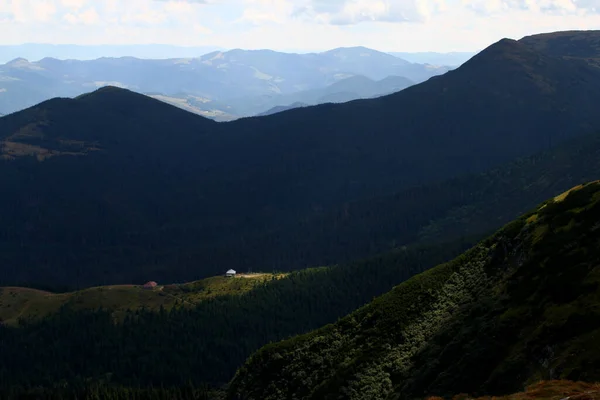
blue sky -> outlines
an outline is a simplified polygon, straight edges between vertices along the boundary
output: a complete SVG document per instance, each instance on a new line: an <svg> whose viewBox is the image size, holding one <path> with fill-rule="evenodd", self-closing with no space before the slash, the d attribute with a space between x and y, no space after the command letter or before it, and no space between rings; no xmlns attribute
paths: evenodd
<svg viewBox="0 0 600 400"><path fill-rule="evenodd" d="M463 51L478 50L504 37L517 38L529 34L559 30L600 28L600 0L292 0L0 0L0 44L44 43L93 44L138 44L159 43L190 46L212 45L227 48L269 48L279 50L323 50L336 47L362 45L386 51Z"/></svg>

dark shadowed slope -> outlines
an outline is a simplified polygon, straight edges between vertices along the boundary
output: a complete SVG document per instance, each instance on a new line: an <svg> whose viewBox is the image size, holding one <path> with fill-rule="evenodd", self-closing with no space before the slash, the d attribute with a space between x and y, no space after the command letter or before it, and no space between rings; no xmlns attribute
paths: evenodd
<svg viewBox="0 0 600 400"><path fill-rule="evenodd" d="M100 284L151 280L193 280L234 268L277 269L321 265L326 259L323 245L305 248L302 240L266 249L247 246L254 240L350 202L385 195L471 173L478 173L518 157L559 145L563 139L599 129L600 70L582 60L544 55L519 42L504 39L486 49L458 69L398 93L381 98L297 109L274 115L219 124L125 90L108 88L74 100L57 99L0 119L0 140L3 160L0 167L6 193L0 200L0 261L7 284L30 284L32 278L59 283ZM303 257L289 257L289 248L302 249ZM369 251L382 249L380 242Z"/></svg>
<svg viewBox="0 0 600 400"><path fill-rule="evenodd" d="M346 203L322 213L317 213L294 224L237 244L236 249L249 253L251 248L259 254L270 254L275 264L292 265L299 260L320 260L327 264L364 257L369 254L388 251L395 247L417 242L426 243L445 241L450 239L491 232L553 195L576 185L600 177L600 134L580 136L548 151L522 158L481 174L463 176L438 183L418 186L390 195ZM319 248L318 256L309 251ZM279 249L276 255L268 249Z"/></svg>
<svg viewBox="0 0 600 400"><path fill-rule="evenodd" d="M600 175L600 135L579 138L552 151L526 158L481 175L455 179L439 184L415 188L392 196L349 204L340 208L337 212L306 221L301 224L235 244L229 251L241 254L268 254L275 266L285 266L316 256L310 252L319 249L318 256L335 259L353 259L404 244L421 241L429 242L468 236L493 229L545 198L559 194L565 189ZM470 240L459 240L452 243L432 246L403 246L381 256L330 268L320 268L301 271L257 289L240 301L236 298L220 301L196 314L186 314L189 319L182 330L195 337L202 337L201 345L194 341L178 346L179 330L169 331L171 316L152 321L153 328L143 324L136 326L144 334L151 329L161 341L163 352L169 355L169 368L178 368L177 383L191 379L195 382L223 382L231 378L235 370L252 351L272 340L277 340L331 323L406 279L460 253ZM191 306L197 296L220 294L218 288L208 288L213 293L174 290L168 285L163 292L147 293L136 288L96 288L70 294L49 296L34 290L6 290L0 294L0 318L14 325L17 316L31 317L53 312L65 302L76 309L94 310L101 306L122 312L145 304L149 312L162 304L167 310L179 301L186 300L185 306ZM124 352L118 347L107 350L91 364L104 371L119 370L120 383L130 382L127 360L139 353L153 353L153 340L141 341L138 337L128 338L134 348ZM56 356L45 361L53 365L44 368L44 377L68 374ZM25 382L35 383L39 377L28 377L21 363L6 365ZM27 329L34 335L58 345L55 338L42 333L45 325L34 324ZM75 326L62 336L61 346L71 346L71 337L79 337L83 328ZM26 352L17 347L21 362L29 357L41 362L35 350ZM186 369L185 354L198 362L192 371ZM158 283L172 279L168 274L177 274L181 271L173 266ZM116 343L122 343L118 332L108 322ZM164 364L157 361L146 373L153 373ZM59 359L67 363L72 357L66 354ZM114 367L113 359L121 359L123 364ZM138 273L134 267L128 267L128 273ZM218 277L205 282L220 282ZM168 382L171 378L152 382ZM138 379L149 379L145 374ZM240 338L240 330L246 333ZM32 346L28 339L24 344Z"/></svg>
<svg viewBox="0 0 600 400"><path fill-rule="evenodd" d="M500 394L521 390L525 385L544 379L564 379L594 381L600 380L598 342L600 331L599 251L600 183L590 183L576 188L543 204L531 213L512 223L455 260L418 275L341 320L309 334L266 346L252 356L238 372L230 387L229 399L364 399L366 394L373 399L421 398L430 395L452 395L457 393Z"/></svg>
<svg viewBox="0 0 600 400"><path fill-rule="evenodd" d="M533 35L524 37L519 41L540 52L553 56L562 57L572 57L586 59L596 59L600 58L600 31L563 31L554 33Z"/></svg>

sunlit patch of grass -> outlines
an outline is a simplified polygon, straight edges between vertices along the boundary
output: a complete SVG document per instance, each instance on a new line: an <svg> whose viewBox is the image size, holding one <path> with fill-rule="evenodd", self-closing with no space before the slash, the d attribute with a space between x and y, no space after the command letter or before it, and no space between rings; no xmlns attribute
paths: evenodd
<svg viewBox="0 0 600 400"><path fill-rule="evenodd" d="M542 381L527 387L525 391L505 396L491 396L475 397L464 394L460 394L452 397L452 400L564 400L596 400L600 399L600 384L595 383L575 382L563 380L554 380L550 381ZM428 400L443 400L443 398L434 396L426 398Z"/></svg>
<svg viewBox="0 0 600 400"><path fill-rule="evenodd" d="M0 321L8 325L18 325L19 318L30 319L36 319L53 313L59 310L61 306L68 305L76 310L89 309L101 309L111 310L116 320L120 320L128 310L145 309L158 311L161 307L167 310L175 306L192 307L205 300L219 296L236 295L241 295L264 283L287 276L287 274L255 273L257 274L241 274L235 278L228 278L223 276L207 278L199 281L180 284L160 285L153 289L147 289L139 285L118 285L94 287L74 292L57 294L28 288L8 287L0 289Z"/></svg>
<svg viewBox="0 0 600 400"><path fill-rule="evenodd" d="M574 187L555 197L554 198L554 202L560 202L564 200L571 192L581 189L585 185L579 185Z"/></svg>

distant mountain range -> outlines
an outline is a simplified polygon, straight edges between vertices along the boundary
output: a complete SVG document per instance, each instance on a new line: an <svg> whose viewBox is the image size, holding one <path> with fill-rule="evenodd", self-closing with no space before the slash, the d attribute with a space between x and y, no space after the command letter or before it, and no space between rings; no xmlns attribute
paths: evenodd
<svg viewBox="0 0 600 400"><path fill-rule="evenodd" d="M18 45L0 45L0 63L5 63L17 58L23 58L33 61L37 61L47 57L65 60L92 60L105 57L115 58L124 57L131 57L147 59L196 58L214 51L228 51L226 49L215 46L182 46L155 44L139 45L86 45L29 43ZM447 53L433 52L390 52L388 53L413 63L458 66L472 56L476 52L451 52ZM293 51L285 50L280 52L306 54L315 52L305 51Z"/></svg>
<svg viewBox="0 0 600 400"><path fill-rule="evenodd" d="M476 54L476 52L452 52L448 53L426 52L418 52L414 53L406 52L389 52L395 56L401 58L413 63L417 63L435 65L459 66Z"/></svg>
<svg viewBox="0 0 600 400"><path fill-rule="evenodd" d="M299 102L296 102L286 106L277 106L257 115L258 116L265 116L274 114L292 109L297 108L310 106L308 104Z"/></svg>
<svg viewBox="0 0 600 400"><path fill-rule="evenodd" d="M33 61L37 61L47 57L65 60L91 60L106 57L132 57L150 59L182 58L195 58L214 51L223 51L226 49L215 46L192 46L188 47L180 46L155 44L143 45L86 45L52 44L29 43L18 45L0 45L0 63L5 63L17 58L24 58Z"/></svg>
<svg viewBox="0 0 600 400"><path fill-rule="evenodd" d="M356 75L336 82L324 88L303 91L288 95L266 96L258 98L250 103L256 106L262 108L273 105L268 111L258 115L267 115L300 106L323 104L324 103L341 103L353 100L360 99L377 97L399 91L411 86L413 82L403 77L391 76L378 81L373 80L361 75ZM285 106L277 106L283 104Z"/></svg>
<svg viewBox="0 0 600 400"><path fill-rule="evenodd" d="M0 66L0 112L9 113L17 111L53 97L72 97L106 85L121 87L152 95L158 98L202 115L219 120L227 120L243 116L254 115L279 105L286 105L287 99L278 97L311 90L321 89L350 77L361 76L374 80L380 80L392 76L404 77L412 82L421 82L432 76L446 72L450 68L411 63L388 54L365 48L344 48L316 54L289 54L265 50L255 51L234 50L225 52L213 52L200 57L157 60L145 60L131 57L113 58L102 58L88 61L48 59L32 62L20 57ZM374 95L393 91L397 84L390 82L391 86L379 89ZM355 99L357 96L347 95L342 99Z"/></svg>
<svg viewBox="0 0 600 400"><path fill-rule="evenodd" d="M153 279L187 281L220 273L224 267L274 269L288 269L331 264L368 256L402 243L388 240L406 231L402 224L391 225L392 232L376 236L368 229L352 229L320 237L320 232L295 235L299 228L334 210L344 210L349 203L388 196L415 187L486 170L514 159L558 146L567 139L600 129L600 117L596 111L600 96L600 68L593 62L600 52L594 47L598 32L563 37L548 35L496 42L457 69L388 96L345 103L303 107L267 116L217 123L128 90L109 86L74 99L54 99L0 119L1 169L5 191L0 201L1 241L0 263L2 284L29 282L35 278L56 284L82 285L142 281L151 273ZM339 222L317 225L322 227L341 226ZM342 246L351 240L361 246ZM290 232L288 239L276 232Z"/></svg>

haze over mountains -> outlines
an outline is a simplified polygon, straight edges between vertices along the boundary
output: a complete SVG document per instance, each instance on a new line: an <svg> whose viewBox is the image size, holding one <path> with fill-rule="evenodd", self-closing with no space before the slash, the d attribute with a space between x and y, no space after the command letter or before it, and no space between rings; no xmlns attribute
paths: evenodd
<svg viewBox="0 0 600 400"><path fill-rule="evenodd" d="M453 52L447 53L425 52L410 53L406 52L391 52L389 53L413 63L422 63L436 65L459 66L476 54L476 52Z"/></svg>
<svg viewBox="0 0 600 400"><path fill-rule="evenodd" d="M57 44L28 43L20 45L0 45L0 63L6 63L17 58L24 58L35 62L47 57L65 60L92 60L104 57L118 58L123 57L132 57L146 59L195 58L216 51L226 51L227 49L214 46L181 46L156 44L142 45L79 45ZM412 63L453 66L457 66L468 60L476 52L452 52L448 53L432 52L387 52ZM305 51L301 52L295 51L284 51L288 53L296 53L305 54L316 52Z"/></svg>
<svg viewBox="0 0 600 400"><path fill-rule="evenodd" d="M308 90L286 95L282 95L269 99L260 99L256 101L264 107L272 104L272 108L258 115L268 115L301 106L322 104L325 103L341 103L357 99L366 98L373 98L399 91L411 86L413 82L406 78L399 76L389 76L379 81L375 81L359 74L348 78L343 79L324 88ZM275 104L284 104L279 106Z"/></svg>
<svg viewBox="0 0 600 400"><path fill-rule="evenodd" d="M47 57L65 60L92 60L104 57L118 58L121 57L131 57L147 59L190 58L195 58L213 51L222 51L226 49L215 46L181 46L156 44L142 45L79 45L57 44L27 43L19 45L0 45L0 63L6 63L17 58L24 58L31 61L38 61Z"/></svg>
<svg viewBox="0 0 600 400"><path fill-rule="evenodd" d="M31 62L20 56L0 66L0 112L6 114L20 110L53 97L72 97L108 85L126 88L150 95L190 111L219 120L226 120L258 114L274 107L300 101L312 104L323 102L338 102L386 94L448 71L449 67L411 63L388 54L365 48L339 48L323 53L303 54L283 53L267 50L248 51L242 50L218 51L191 58L161 59L151 60L131 57L111 58L105 57L93 60L62 60L48 57ZM348 77L366 81L358 88L351 81L343 83ZM368 82L369 78L380 82Z"/></svg>

